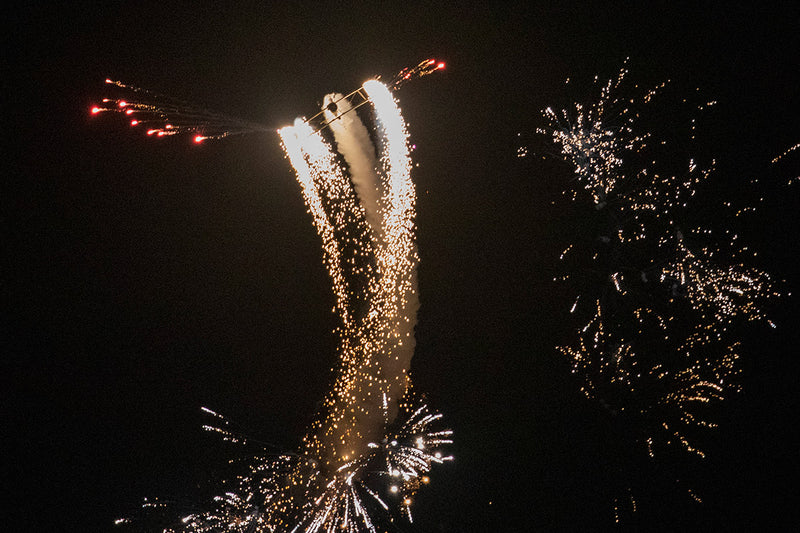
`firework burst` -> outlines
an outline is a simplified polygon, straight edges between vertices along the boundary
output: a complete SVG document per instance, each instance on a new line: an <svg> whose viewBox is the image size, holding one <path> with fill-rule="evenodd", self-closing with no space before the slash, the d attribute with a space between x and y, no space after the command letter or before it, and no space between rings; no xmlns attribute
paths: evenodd
<svg viewBox="0 0 800 533"><path fill-rule="evenodd" d="M764 313L765 301L778 295L770 275L746 264L747 249L738 244L737 236L724 231L726 242L710 242L711 231L701 225L689 226L698 189L714 172L713 159L704 167L682 148L687 143L658 137L643 126L653 101L663 97L668 81L633 98L620 96L627 72L626 68L600 88L599 100L588 105L574 104L571 110L542 111L550 126L537 130L551 139L574 174L574 185L566 194L577 205L588 205L589 237L568 246L560 256L566 273L558 279L568 282L577 293L569 311L579 324L576 342L558 348L570 360L586 397L598 403L614 422L616 447L638 447L650 461L675 448L699 458L706 456L694 441L699 429L716 427L707 417L708 407L739 390L737 361L741 344L735 339L737 327L742 321L768 321ZM630 487L624 480L615 498L615 517L618 522L623 501L634 512L637 505ZM690 118L688 138L695 139L696 119ZM712 100L694 108L699 112L715 104ZM616 465L621 470L640 467L632 465ZM700 500L690 489L692 499Z"/></svg>
<svg viewBox="0 0 800 533"><path fill-rule="evenodd" d="M439 70L445 69L445 63L432 58L424 60L414 67L408 67L403 69L395 75L389 85L394 90L399 89L402 85L411 80L429 75Z"/></svg>

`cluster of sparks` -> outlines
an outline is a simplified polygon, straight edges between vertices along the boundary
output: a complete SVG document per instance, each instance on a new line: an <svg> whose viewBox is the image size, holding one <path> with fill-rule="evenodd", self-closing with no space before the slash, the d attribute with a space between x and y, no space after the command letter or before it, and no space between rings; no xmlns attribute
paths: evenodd
<svg viewBox="0 0 800 533"><path fill-rule="evenodd" d="M583 395L599 403L612 417L616 427L625 426L620 446L631 446L630 437L653 459L659 449L675 448L703 458L705 453L692 441L699 428L716 426L707 419L708 406L739 390L737 361L740 343L732 339L733 325L743 321L766 321L763 302L778 295L770 275L739 261L745 249L728 252L700 242L712 232L699 227L685 232L681 229L691 200L714 168L713 160L704 170L690 156L682 161L681 151L650 133L638 132L644 107L666 87L665 82L638 98L617 97L628 70L624 68L600 90L600 100L588 106L576 103L572 111L547 109L542 112L550 126L537 131L549 137L558 148L562 159L573 169L577 185L569 193L576 202L588 197L594 208L587 213L596 223L592 239L584 245L570 245L560 256L568 272L558 280L571 280L579 293L569 311L579 320L577 343L558 349L570 359L573 372L580 378ZM615 498L615 518L619 522L621 501L629 501L632 512L637 508L629 486L625 486L626 498ZM733 235L724 247L733 250L738 236ZM692 119L690 136L694 138L696 122ZM708 101L700 110L715 104Z"/></svg>
<svg viewBox="0 0 800 533"><path fill-rule="evenodd" d="M798 143L788 148L782 153L774 158L770 161L774 164L779 162L782 159L788 156L793 152L799 148L800 148L800 143Z"/></svg>
<svg viewBox="0 0 800 533"><path fill-rule="evenodd" d="M676 290L682 289L681 293L702 316L705 322L716 328L721 328L731 323L734 319L742 317L750 321L765 321L774 327L774 323L769 320L764 313L762 301L780 295L774 288L769 274L754 268L739 263L720 267L713 262L713 253L702 247L696 255L681 242L678 245L677 258L662 269L660 281L672 283Z"/></svg>
<svg viewBox="0 0 800 533"><path fill-rule="evenodd" d="M244 120L198 107L162 94L107 78L104 83L120 95L104 98L98 103L90 108L90 114L114 113L124 115L131 127L140 128L149 136L157 137L178 136L190 136L194 142L199 144L207 140L217 140L232 136L256 132L271 132L272 128L255 122ZM394 76L388 85L391 90L396 90L409 81L429 75L445 68L444 62L431 58L422 61L417 66L404 68Z"/></svg>
<svg viewBox="0 0 800 533"><path fill-rule="evenodd" d="M158 93L106 78L105 83L123 96L112 98L103 98L100 104L92 106L90 110L92 115L104 113L115 113L123 115L128 119L131 127L143 129L148 136L161 137L179 135L190 135L195 143L259 131L271 131L265 126L200 108Z"/></svg>
<svg viewBox="0 0 800 533"><path fill-rule="evenodd" d="M334 471L324 469L317 458L301 454L261 455L251 458L244 473L225 483L225 492L212 498L204 509L186 513L172 526L162 529L162 533L218 533L223 531L241 533L282 532L378 532L378 522L374 517L378 512L388 515L392 505L397 506L409 521L413 521L411 510L414 496L420 487L430 482L429 474L432 466L453 459L441 453L442 447L452 443L450 430L433 429L443 415L432 413L424 403L411 411L412 404L404 401L399 404L400 414L396 423L389 424L382 438L376 442L369 442L363 454L344 463ZM240 441L243 437L227 429L228 421L213 411L203 408L217 419L218 425L205 426L206 430L220 433L230 440ZM145 500L142 508L169 512L173 506L169 502L158 500ZM118 519L117 525L132 523L130 519Z"/></svg>
<svg viewBox="0 0 800 533"><path fill-rule="evenodd" d="M402 69L399 73L395 75L389 85L392 90L396 90L402 86L405 83L413 79L423 77L434 73L445 68L445 63L432 58L424 60L414 67L409 67Z"/></svg>
<svg viewBox="0 0 800 533"><path fill-rule="evenodd" d="M429 438L417 433L415 453L407 447L396 453L391 444L401 442L399 438L386 438L386 430L396 419L410 387L408 369L414 349L413 328L418 304L416 276L417 257L414 234L415 189L410 177L411 164L406 126L390 90L377 80L369 80L353 96L360 95L371 101L380 137L379 155L350 101L341 95L327 95L324 112L339 151L349 169L349 178L323 134L301 119L279 131L285 151L294 168L307 206L323 243L324 262L332 279L337 313L341 317L339 360L334 387L325 400L323 412L304 439L303 455L314 457L318 471L329 475L332 484L314 510L309 531L355 528L357 523L374 532L374 527L367 514L349 512L348 500L358 493L344 488L362 477L371 457L382 449L398 462L387 471L401 475L401 484L391 484L390 492L402 495L401 507L410 520L412 496L432 463L446 460L436 448L449 442L449 431L434 432ZM403 427L420 429L439 417L434 415L417 419L422 409L411 416ZM311 492L301 497L302 502L313 500Z"/></svg>
<svg viewBox="0 0 800 533"><path fill-rule="evenodd" d="M413 522L411 509L416 492L429 481L431 466L453 459L444 451L452 441L452 431L441 427L441 415L433 412L412 393L408 371L414 350L413 330L418 306L416 271L418 260L414 235L415 197L407 130L399 108L388 87L375 79L348 95L326 95L319 124L302 118L278 131L285 154L294 168L308 210L322 242L323 262L330 276L335 299L334 311L341 321L335 332L339 341L334 384L296 453L265 454L249 459L245 472L226 482L225 490L204 510L187 514L178 524L164 529L164 533L201 533L221 531L260 533L297 531L318 532L377 532L382 519L392 521L398 513ZM165 118L168 114L140 103L109 101L109 108L96 108L92 112L126 110ZM242 443L247 439L231 430L225 418L204 408L218 423L203 427L229 441ZM442 69L444 64L427 59L415 68L402 70L392 85ZM371 136L358 114L374 116L376 135ZM154 131L195 132L188 123ZM371 112L357 111L364 103L371 103ZM221 126L217 137L232 134Z"/></svg>

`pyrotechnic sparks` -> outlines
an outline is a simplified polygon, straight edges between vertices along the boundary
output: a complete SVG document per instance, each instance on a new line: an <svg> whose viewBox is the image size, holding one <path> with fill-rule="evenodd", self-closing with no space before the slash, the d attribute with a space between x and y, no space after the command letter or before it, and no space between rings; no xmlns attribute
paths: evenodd
<svg viewBox="0 0 800 533"><path fill-rule="evenodd" d="M674 291L687 299L695 310L701 313L704 322L715 329L724 328L739 316L750 321L767 320L760 303L766 299L779 296L769 275L763 271L740 264L729 265L723 268L714 264L711 253L704 247L696 256L682 242L678 242L676 260L663 267L660 280L665 283L671 283Z"/></svg>
<svg viewBox="0 0 800 533"><path fill-rule="evenodd" d="M326 95L322 112L311 120L301 120L278 131L285 153L295 170L308 211L322 240L323 262L331 278L336 312L342 322L335 332L340 340L334 385L297 453L254 457L246 472L227 483L224 494L215 498L210 509L188 514L169 531L200 533L215 531L282 532L286 531L331 532L336 530L377 532L376 510L386 514L394 507L411 522L413 497L421 486L428 483L431 466L453 459L445 453L453 432L438 427L441 416L412 401L408 371L414 348L413 330L418 306L416 271L418 260L414 236L415 187L411 180L408 135L400 110L388 87L373 79L348 95ZM216 413L204 408L217 422L203 427L229 441L243 443L247 440L231 429L228 421ZM378 142L376 147L355 109L369 103L373 108ZM426 75L444 66L426 62L401 72L403 80ZM332 136L347 166L343 168L325 135Z"/></svg>
<svg viewBox="0 0 800 533"><path fill-rule="evenodd" d="M409 520L413 521L411 509L415 495L421 486L430 482L428 475L433 465L452 460L451 456L444 454L444 448L452 443L450 430L436 429L442 414L431 413L426 405L413 404L404 401L399 404L399 413L394 423L387 423L379 440L367 443L363 454L349 459L334 470L327 470L315 459L307 455L287 454L267 454L253 457L242 474L225 483L225 491L211 500L205 509L187 511L169 527L163 529L163 533L215 533L223 531L249 533L297 531L310 532L346 531L352 533L367 531L377 533L380 520L375 514L388 514L394 506ZM166 512L174 509L172 502L145 499L142 508ZM117 525L133 523L129 518L116 520ZM388 400L384 407L384 418L388 419ZM225 419L213 412L206 410L225 424Z"/></svg>
<svg viewBox="0 0 800 533"><path fill-rule="evenodd" d="M800 143L799 143L792 146L787 149L782 153L774 158L770 161L774 164L776 163L785 157L786 157L792 152L800 148Z"/></svg>
<svg viewBox="0 0 800 533"><path fill-rule="evenodd" d="M562 159L573 169L576 185L568 196L577 203L589 198L594 208L586 212L596 224L587 243L572 243L561 255L562 263L571 265L561 280L570 280L577 292L568 311L580 321L577 343L558 348L572 361L572 371L579 377L583 394L603 407L618 427L617 446L639 446L651 460L662 450L676 448L702 458L705 454L693 442L697 428L716 427L707 417L707 404L717 403L739 388L736 381L739 344L733 337L734 326L743 321L766 321L763 301L779 295L769 275L740 261L747 249L737 245L738 236L724 233L730 242L707 244L711 231L700 227L684 232L690 202L695 198L699 186L713 173L714 161L702 170L693 157L641 127L647 105L664 91L666 82L634 99L618 95L628 70L624 68L601 88L599 101L589 105L575 104L572 111L543 110L550 128L538 129L559 147ZM619 520L619 501L631 501L630 510L637 509L629 487L622 486L625 497L615 496L615 519ZM694 139L697 123L691 118L689 136ZM713 101L696 107L701 110L714 105Z"/></svg>
<svg viewBox="0 0 800 533"><path fill-rule="evenodd" d="M103 98L101 104L92 107L90 111L92 115L109 112L123 114L128 118L131 127L142 128L148 136L159 137L177 135L191 135L196 144L208 139L218 139L247 133L271 131L269 127L217 113L191 105L173 98L106 78L105 83L123 94L116 98Z"/></svg>
<svg viewBox="0 0 800 533"><path fill-rule="evenodd" d="M648 457L655 458L657 446L664 447L677 444L686 451L704 457L705 453L690 443L685 433L689 427L716 427L715 423L705 420L702 412L704 404L723 400L727 393L740 390L735 379L739 371L736 366L738 344L733 344L726 347L722 354L707 358L688 353L682 357L669 342L670 330L666 320L649 309L637 309L630 318L626 315L614 317L617 321L604 319L601 303L597 300L595 316L580 330L577 347L562 346L558 348L571 359L573 372L582 379L581 391L587 398L598 401L614 418L627 421L635 426L637 444L646 446ZM694 352L700 351L702 347L697 341L692 347ZM621 323L631 319L632 324Z"/></svg>
<svg viewBox="0 0 800 533"><path fill-rule="evenodd" d="M371 438L355 427L357 419L369 418L381 420L380 406L384 396L397 403L407 388L406 368L413 352L412 321L417 305L414 274L417 259L413 239L414 190L411 181L405 126L389 91L378 82L370 81L363 88L375 105L377 120L384 135L381 188L384 193L379 211L369 215L378 216L381 239L371 234L364 205L359 203L349 182L335 160L333 152L319 133L312 133L309 126L302 122L280 130L286 152L296 170L308 205L318 230L324 241L325 263L334 282L342 328L341 366L333 392L328 401L329 420L321 423L320 431L330 437L309 436L306 443L328 457L327 461L333 469L359 452ZM349 264L358 263L355 273L366 278L363 283L348 282ZM358 251L361 257L343 258L343 249L346 243L359 243L348 248ZM358 215L358 224L347 224L346 216ZM351 305L363 309L360 317L355 318ZM363 290L361 297L353 287Z"/></svg>
<svg viewBox="0 0 800 533"><path fill-rule="evenodd" d="M402 86L406 82L416 78L423 77L445 68L445 63L432 58L421 61L416 67L409 67L402 69L398 74L397 73L389 84L392 90L396 90Z"/></svg>
<svg viewBox="0 0 800 533"><path fill-rule="evenodd" d="M304 120L279 131L287 154L295 169L308 206L324 245L324 261L334 282L338 312L342 319L339 369L333 390L326 400L324 412L304 440L303 455L314 457L323 472L350 472L346 480L361 480L357 472L377 448L386 450L389 470L402 478L390 486L390 491L402 495L402 508L410 519L411 487L418 487L418 478L429 470L431 460L439 457L392 446L399 438L388 439L389 447L377 445L398 413L399 403L409 389L408 367L413 351L413 325L417 304L415 271L417 259L413 236L414 188L411 180L406 127L395 101L386 87L373 79L365 83L360 91L373 104L382 144L375 172L376 152L349 100L337 94L325 97L325 120L329 123L338 148L348 165L353 185L344 176L323 136ZM320 527L345 527L348 505L336 497L322 499L312 522ZM419 434L420 443L441 445L450 442L429 440ZM357 250L358 256L346 257L346 250ZM335 489L332 494L354 494ZM371 530L370 521L363 519L364 526ZM416 424L414 414L409 423Z"/></svg>
<svg viewBox="0 0 800 533"><path fill-rule="evenodd" d="M259 123L241 119L205 109L171 97L111 79L106 79L105 83L119 94L114 97L103 98L100 104L93 105L90 109L90 114L113 113L124 115L131 127L141 128L148 136L159 137L180 135L192 137L193 142L200 143L206 140L219 140L227 137L257 132L270 132L275 129ZM327 100L323 111L308 120L314 130L327 127L331 113L340 118L344 113L337 113L337 105L344 101L348 107L348 112L368 103L368 98L361 88L350 94ZM429 75L445 68L445 62L427 58L414 67L405 68L395 75L389 85L392 90L396 90L409 81Z"/></svg>

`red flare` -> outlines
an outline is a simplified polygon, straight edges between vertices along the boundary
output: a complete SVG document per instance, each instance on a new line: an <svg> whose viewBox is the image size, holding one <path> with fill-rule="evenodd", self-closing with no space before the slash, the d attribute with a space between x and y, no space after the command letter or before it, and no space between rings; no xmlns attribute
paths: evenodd
<svg viewBox="0 0 800 533"><path fill-rule="evenodd" d="M127 104L127 102L123 101L119 101L118 104L119 107L125 107Z"/></svg>
<svg viewBox="0 0 800 533"><path fill-rule="evenodd" d="M94 107L91 109L91 113L94 114L96 114L100 112L101 110L102 109L98 107Z"/></svg>
<svg viewBox="0 0 800 533"><path fill-rule="evenodd" d="M194 142L198 144L202 142L202 141L206 139L206 137L199 135L198 135L194 137Z"/></svg>
<svg viewBox="0 0 800 533"><path fill-rule="evenodd" d="M138 121L136 120L132 120L130 123L131 126L136 126L138 123Z"/></svg>

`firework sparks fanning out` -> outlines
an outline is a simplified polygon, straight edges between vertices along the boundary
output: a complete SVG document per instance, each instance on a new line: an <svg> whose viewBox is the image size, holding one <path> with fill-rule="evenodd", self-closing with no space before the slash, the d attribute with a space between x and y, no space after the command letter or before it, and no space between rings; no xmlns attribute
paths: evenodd
<svg viewBox="0 0 800 533"><path fill-rule="evenodd" d="M418 260L414 236L415 188L411 180L408 135L403 117L388 87L373 79L346 97L339 94L326 95L320 122L300 119L278 131L285 153L295 170L307 208L322 241L323 262L331 278L340 324L336 331L340 341L334 385L297 453L254 457L245 472L227 483L224 493L214 499L209 510L187 514L176 527L163 530L202 533L214 531L281 532L377 531L376 512L388 516L393 507L412 522L411 504L418 489L429 481L431 466L453 459L443 451L451 443L452 431L439 427L441 415L430 412L426 405L414 401L408 371L414 350L413 330L418 306L416 271ZM217 422L203 427L229 441L243 443L247 440L232 430L226 418L204 408ZM355 109L371 102L378 139L376 147ZM398 75L403 80L426 75L444 66L425 62ZM116 107L127 108L132 104L115 102ZM333 136L336 151L324 135ZM336 152L345 158L346 168L342 166Z"/></svg>
<svg viewBox="0 0 800 533"><path fill-rule="evenodd" d="M191 135L196 143L211 139L220 139L231 136L260 131L272 131L265 126L220 114L193 106L175 99L106 78L106 83L125 95L118 98L103 98L102 103L91 108L91 115L109 112L123 114L129 119L130 126L143 129L148 136L160 137L178 135Z"/></svg>
<svg viewBox="0 0 800 533"><path fill-rule="evenodd" d="M120 94L116 97L103 98L101 103L91 107L90 112L93 115L104 113L116 113L126 116L131 127L141 128L149 136L157 137L174 136L191 136L195 144L208 140L219 140L227 137L257 132L270 132L274 129L258 123L225 115L195 106L174 98L145 89L106 78L105 83ZM328 126L332 114L337 118L369 102L366 94L360 89L348 95L326 100L326 105L322 112L308 120L316 130ZM392 90L396 90L409 81L429 75L445 68L445 63L434 59L426 59L414 67L405 68L395 75L389 85ZM345 102L348 111L340 112L335 111L339 102ZM348 105L351 98L358 98L356 105ZM314 119L323 118L328 120L318 121Z"/></svg>
<svg viewBox="0 0 800 533"><path fill-rule="evenodd" d="M571 244L560 257L564 265L574 262L562 280L571 280L579 292L569 312L583 321L576 344L559 348L572 362L573 372L581 378L583 395L598 402L615 419L615 427L627 427L619 436L619 446L640 445L652 460L658 450L673 446L700 457L705 454L689 440L696 428L716 426L705 418L705 406L739 390L736 380L739 343L730 337L736 321L766 321L762 302L778 294L769 275L739 261L745 249L729 253L701 241L712 233L700 227L682 232L690 200L713 171L714 163L702 170L690 155L681 161L682 152L665 140L655 139L652 133L639 132L644 107L665 89L665 82L636 99L617 96L628 70L623 69L601 89L599 101L587 106L576 103L572 111L543 110L550 127L537 130L552 140L574 172L577 185L570 193L577 203L588 193L596 226L594 237L584 246ZM628 485L622 487L623 498L615 497L615 517L619 520L619 501L630 501L629 509L637 509ZM734 250L735 234L723 248ZM695 132L695 120L691 120L691 139ZM715 104L708 101L700 110Z"/></svg>
<svg viewBox="0 0 800 533"><path fill-rule="evenodd" d="M724 268L715 265L706 249L702 249L697 255L693 253L680 242L677 249L677 259L663 268L660 280L664 282L668 281L683 289L683 296L692 304L693 308L703 314L706 323L715 328L725 327L738 317L743 317L750 321L767 320L760 306L763 300L779 295L767 273L739 264L729 265Z"/></svg>

